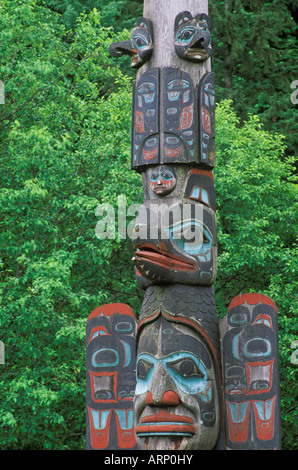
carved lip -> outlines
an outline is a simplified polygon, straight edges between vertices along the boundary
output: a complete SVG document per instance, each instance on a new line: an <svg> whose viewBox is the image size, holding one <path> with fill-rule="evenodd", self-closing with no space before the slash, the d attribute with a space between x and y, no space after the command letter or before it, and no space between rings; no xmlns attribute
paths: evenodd
<svg viewBox="0 0 298 470"><path fill-rule="evenodd" d="M174 414L170 414L165 410L160 410L157 414L151 415L146 416L141 419L139 424L136 424L135 431L140 437L144 436L153 435L184 435L190 437L196 433L196 427L193 419L187 416Z"/></svg>
<svg viewBox="0 0 298 470"><path fill-rule="evenodd" d="M182 258L178 256L172 254L164 250L157 249L156 245L149 243L145 243L140 245L135 253L135 260L142 262L148 262L152 264L156 265L169 270L180 271L196 271L196 266L195 262L189 261Z"/></svg>
<svg viewBox="0 0 298 470"><path fill-rule="evenodd" d="M139 64L139 60L138 51L136 49L132 49L131 52L131 67L133 67Z"/></svg>
<svg viewBox="0 0 298 470"><path fill-rule="evenodd" d="M203 49L195 48L190 47L186 52L187 56L195 56L199 55L201 57L208 58L208 53Z"/></svg>
<svg viewBox="0 0 298 470"><path fill-rule="evenodd" d="M154 192L158 194L163 192L166 191L168 191L172 188L167 186L161 185L155 188L151 188Z"/></svg>

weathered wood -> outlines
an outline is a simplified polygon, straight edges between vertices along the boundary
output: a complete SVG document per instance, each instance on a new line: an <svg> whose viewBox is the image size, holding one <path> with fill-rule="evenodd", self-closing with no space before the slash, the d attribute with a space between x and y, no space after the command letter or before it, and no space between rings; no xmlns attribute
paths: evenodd
<svg viewBox="0 0 298 470"><path fill-rule="evenodd" d="M177 54L175 49L174 40L175 20L177 15L184 11L188 11L194 16L203 13L208 14L208 0L144 0L143 16L151 20L153 25L153 38L155 46L150 60L138 72L138 78L147 70L154 68L176 67L184 71L189 74L195 86L199 82L201 77L206 73L211 71L211 59L201 62L199 66L180 58Z"/></svg>
<svg viewBox="0 0 298 470"><path fill-rule="evenodd" d="M234 298L229 306L227 315L221 326L223 365L223 387L227 444L227 448L233 450L280 450L281 434L280 422L279 383L278 327L277 307L269 297L261 294L243 294Z"/></svg>
<svg viewBox="0 0 298 470"><path fill-rule="evenodd" d="M133 400L136 380L135 375L135 338L136 322L133 312L129 306L120 303L118 304L108 304L97 308L89 315L86 326L86 447L90 450L110 450L131 449L135 448L135 438L133 424Z"/></svg>

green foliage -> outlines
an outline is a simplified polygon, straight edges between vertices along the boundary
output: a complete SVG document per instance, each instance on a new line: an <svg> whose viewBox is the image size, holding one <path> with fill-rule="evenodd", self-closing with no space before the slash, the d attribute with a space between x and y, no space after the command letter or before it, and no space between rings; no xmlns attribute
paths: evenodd
<svg viewBox="0 0 298 470"><path fill-rule="evenodd" d="M130 169L131 80L108 54L108 46L115 38L113 29L105 26L92 2L16 1L0 0L0 35L1 53L0 76L5 85L5 104L0 106L1 187L0 192L0 299L1 303L0 340L5 344L5 364L0 366L0 395L1 449L83 449L85 436L85 321L93 309L104 303L120 301L131 305L137 316L143 295L135 284L130 240L121 238L100 240L95 236L96 209L100 203L108 203L115 209L116 231L118 196L126 196L126 206L142 202L141 177ZM223 316L232 297L242 291L262 292L273 298L279 309L283 437L284 448L297 448L295 425L297 415L295 383L298 367L291 363L291 343L298 338L296 323L297 258L295 254L297 190L292 172L293 159L284 157L286 141L281 136L268 133L253 113L243 124L228 101L222 101L217 108L217 166L215 172L218 211L219 271L215 287L219 314ZM102 7L106 15L109 8L115 12L116 2L107 2ZM128 36L126 30L116 38Z"/></svg>
<svg viewBox="0 0 298 470"><path fill-rule="evenodd" d="M247 120L249 113L257 114L261 119L267 130L278 132L286 136L287 156L298 152L297 141L297 105L291 103L291 83L298 78L298 40L297 18L298 12L297 3L293 0L277 0L269 2L265 0L209 0L209 9L212 26L212 69L215 73L217 89L217 100L224 98L232 99L236 110L243 120Z"/></svg>
<svg viewBox="0 0 298 470"><path fill-rule="evenodd" d="M5 85L5 104L0 107L1 139L0 243L1 247L0 290L2 303L0 336L6 347L5 365L1 367L1 448L46 449L79 448L84 447L84 374L85 322L92 308L121 296L126 301L138 297L134 284L133 267L127 260L131 257L129 244L125 240L99 241L95 235L96 218L95 209L102 202L115 203L118 195L126 194L128 204L136 200L140 191L137 176L129 170L130 146L131 83L113 64L108 54L108 45L112 40L112 31L100 25L97 11L79 17L73 30L66 30L58 14L33 1L21 2L1 2L1 24L0 43L5 45L1 59L0 73Z"/></svg>
<svg viewBox="0 0 298 470"><path fill-rule="evenodd" d="M215 185L217 197L218 236L219 243L218 273L215 285L216 298L219 314L224 317L229 303L235 295L245 292L260 292L272 298L277 304L279 321L281 397L283 449L298 449L297 408L297 366L291 363L291 343L298 338L297 318L298 310L297 287L298 258L297 253L297 187L294 183L292 158L283 163L282 158L285 149L283 136L271 134L264 130L257 115L251 115L243 125L239 125L239 120L229 101L222 101L217 108L216 121L217 149L217 166L215 172Z"/></svg>

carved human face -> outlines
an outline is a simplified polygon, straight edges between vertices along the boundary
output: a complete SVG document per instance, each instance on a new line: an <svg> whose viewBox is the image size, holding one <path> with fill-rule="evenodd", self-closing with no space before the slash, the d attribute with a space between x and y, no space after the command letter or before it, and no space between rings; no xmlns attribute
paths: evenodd
<svg viewBox="0 0 298 470"><path fill-rule="evenodd" d="M174 171L168 167L163 165L153 169L150 176L150 188L153 192L159 196L163 196L167 195L172 192L176 185L176 179Z"/></svg>
<svg viewBox="0 0 298 470"><path fill-rule="evenodd" d="M209 29L209 23L208 16L205 14L198 15L193 17L190 12L185 11L176 16L175 22L174 45L177 54L180 58L197 62L203 62L211 55L211 37Z"/></svg>
<svg viewBox="0 0 298 470"><path fill-rule="evenodd" d="M212 449L216 443L219 431L219 399L213 362L209 352L197 333L187 326L180 324L172 324L161 317L157 320L145 326L140 336L137 355L137 384L135 394L134 415L136 440L138 448L152 450Z"/></svg>

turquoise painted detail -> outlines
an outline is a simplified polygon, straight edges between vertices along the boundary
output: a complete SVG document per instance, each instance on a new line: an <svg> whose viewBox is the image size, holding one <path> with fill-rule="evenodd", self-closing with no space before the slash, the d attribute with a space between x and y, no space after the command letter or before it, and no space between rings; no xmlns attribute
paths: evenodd
<svg viewBox="0 0 298 470"><path fill-rule="evenodd" d="M194 355L190 353L182 352L180 353L175 353L163 359L157 359L149 354L142 354L138 357L137 364L137 381L135 393L137 395L142 394L149 390L150 384L157 365L161 364L165 369L180 390L187 394L199 394L205 391L208 384L207 381L207 370L201 361ZM138 372L140 361L144 361L146 372L144 377L138 376ZM183 364L187 364L190 372L183 375L181 375L183 368ZM183 361L189 361L187 363Z"/></svg>

